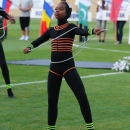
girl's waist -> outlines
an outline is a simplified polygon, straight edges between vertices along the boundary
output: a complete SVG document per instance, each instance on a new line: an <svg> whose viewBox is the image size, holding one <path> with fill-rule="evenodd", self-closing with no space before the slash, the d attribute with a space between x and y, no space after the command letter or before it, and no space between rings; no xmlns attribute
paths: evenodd
<svg viewBox="0 0 130 130"><path fill-rule="evenodd" d="M71 59L73 59L73 55L72 52L52 52L51 55L51 61L55 62L60 61L67 61Z"/></svg>

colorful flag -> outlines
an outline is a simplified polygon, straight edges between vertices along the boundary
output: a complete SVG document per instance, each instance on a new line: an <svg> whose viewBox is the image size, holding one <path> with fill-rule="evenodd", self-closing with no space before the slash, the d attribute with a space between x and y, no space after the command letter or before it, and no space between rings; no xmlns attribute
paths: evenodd
<svg viewBox="0 0 130 130"><path fill-rule="evenodd" d="M6 13L8 13L11 5L11 1L9 0L0 0L0 7L3 8L3 11L4 9ZM7 24L7 21L8 20L4 19L4 28ZM5 27L4 29L6 29Z"/></svg>
<svg viewBox="0 0 130 130"><path fill-rule="evenodd" d="M83 26L88 26L88 7L83 4L79 2L79 6L78 13L79 23L85 25Z"/></svg>
<svg viewBox="0 0 130 130"><path fill-rule="evenodd" d="M122 0L112 0L112 3L110 16L110 20L114 22L115 24L117 21L117 20L120 9L122 2Z"/></svg>
<svg viewBox="0 0 130 130"><path fill-rule="evenodd" d="M44 0L43 8L42 15L41 23L40 30L40 35L41 35L46 32L46 30L50 27L51 19L52 16L54 11L53 10L51 6Z"/></svg>
<svg viewBox="0 0 130 130"><path fill-rule="evenodd" d="M8 8L9 7L11 6L9 6L11 3L11 1L5 0L0 0L0 7L4 9L4 10Z"/></svg>

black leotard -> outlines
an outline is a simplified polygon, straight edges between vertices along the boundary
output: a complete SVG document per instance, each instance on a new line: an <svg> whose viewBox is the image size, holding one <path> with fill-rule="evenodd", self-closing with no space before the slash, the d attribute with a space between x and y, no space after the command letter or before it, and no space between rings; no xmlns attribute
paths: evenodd
<svg viewBox="0 0 130 130"><path fill-rule="evenodd" d="M67 83L73 92L77 99L79 103L81 110L81 112L83 116L86 123L92 123L91 111L90 108L86 93L84 87L84 86L77 71L75 67L74 59L73 58L69 60L61 63L51 63L50 68L50 70L48 76L48 85L47 83L48 89L48 125L53 126L55 125L57 117L58 111L58 101L59 95L62 79L64 77ZM40 37L31 43L32 44L27 47L33 48L37 47L41 44L50 39L51 39L51 51L52 49L51 56L51 61L54 62L62 61L72 57L72 48L75 35L81 35L85 36L91 34L93 34L93 30L86 30L79 28L74 24L69 24L68 22L64 22L64 24L60 24L60 26L58 26L52 27L48 30ZM72 30L71 31L65 34L64 33L68 31L70 30ZM61 35L63 35L61 37L57 38L57 37Z"/></svg>

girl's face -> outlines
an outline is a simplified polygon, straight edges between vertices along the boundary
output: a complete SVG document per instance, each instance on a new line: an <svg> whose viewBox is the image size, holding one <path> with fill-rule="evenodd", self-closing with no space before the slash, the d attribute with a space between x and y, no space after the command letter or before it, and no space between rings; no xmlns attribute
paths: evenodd
<svg viewBox="0 0 130 130"><path fill-rule="evenodd" d="M55 9L55 10L54 14L56 19L61 19L65 17L67 15L66 10L66 5L63 3L59 3Z"/></svg>

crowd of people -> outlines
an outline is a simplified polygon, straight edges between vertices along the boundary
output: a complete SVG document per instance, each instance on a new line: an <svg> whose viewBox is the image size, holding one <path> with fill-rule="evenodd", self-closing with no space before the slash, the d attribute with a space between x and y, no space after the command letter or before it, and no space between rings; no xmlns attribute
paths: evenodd
<svg viewBox="0 0 130 130"><path fill-rule="evenodd" d="M106 27L107 21L102 19L102 14L103 10L110 10L111 6L110 3L104 1L106 0L99 0L96 5L97 5L97 10L96 17L97 27L92 28L94 29L89 29L89 26L84 26L84 29L82 28L83 26L80 22L78 27L77 25L68 22L67 19L70 17L72 10L71 6L65 1L67 0L60 0L62 1L58 4L54 10L54 15L57 20L57 24L55 27L51 27L41 36L35 40L31 42L31 44L24 49L22 53L26 54L30 53L32 49L37 47L41 44L50 39L55 39L51 41L52 46L51 50L51 58L50 69L48 73L48 81L47 85L48 93L48 119L47 130L55 130L56 126L56 122L58 114L58 101L59 95L62 79L64 77L68 85L74 94L80 106L81 112L85 121L87 129L90 130L94 130L94 128L91 111L88 99L85 90L84 86L76 69L75 66L74 60L72 54L72 47L74 40L75 35L79 35L80 37L80 42L83 42L87 40L87 36L96 34L99 38L99 43L103 43L105 42L106 32L103 30L107 28ZM20 15L19 19L22 33L20 40L28 40L29 38L30 15L30 10L32 9L33 5L33 1L31 0L27 0L25 1L21 1L20 6L19 4ZM0 66L2 70L2 74L5 81L7 87L8 97L13 98L14 98L14 94L13 94L10 82L9 72L5 58L4 52L1 41L3 40L1 37L0 42ZM123 32L123 28L126 22L127 21L117 21L117 43L122 43ZM13 24L15 23L15 20L13 16L8 14L1 8L0 9L0 15L8 20ZM91 8L91 4L93 4L89 1L83 0L76 0L75 3L75 10L77 13L79 8L78 6L79 2L83 3L85 5L89 8ZM120 11L121 10L126 10L127 6L127 4L123 2L122 2ZM54 5L54 4L53 0L46 0L53 9ZM43 0L42 0L40 5L43 5ZM84 40L82 36L86 36ZM63 43L64 38L64 44L60 44ZM65 33L64 35L61 34ZM58 36L61 35L61 37ZM69 58L72 57L71 59Z"/></svg>
<svg viewBox="0 0 130 130"><path fill-rule="evenodd" d="M107 21L105 20L103 20L103 11L105 10L109 10L110 12L112 5L112 3L110 1L108 2L104 0L98 0L97 5L97 11L96 15L97 27L101 28L99 27L101 27L105 29L106 29ZM116 44L120 44L122 43L123 33L123 29L126 22L126 20L122 21L123 20L117 20L116 27L117 28L113 31L117 32L115 33L116 35ZM122 1L120 8L120 11L127 11L127 9L129 6L129 5L128 1ZM99 43L104 43L105 41L106 36L106 32L103 32L105 33L101 33L103 34L99 36Z"/></svg>
<svg viewBox="0 0 130 130"><path fill-rule="evenodd" d="M93 4L97 6L95 12L96 10L96 18L95 16L97 27L100 28L106 29L107 25L107 20L103 20L103 11L105 10L109 10L110 12L111 8L111 4L112 4L110 0L98 0L96 4L94 1L88 0L75 0L74 6L75 5L74 11L78 13L79 9L79 3L81 3L86 6L88 7L88 9L86 13L89 11L90 11L91 5ZM126 22L126 20L123 21L117 20L116 28L115 32L116 30L116 44L120 44L122 43L123 35L123 29ZM128 1L123 0L120 8L120 11L126 11L128 7L130 4ZM106 31L104 31L98 38L98 43L105 43L106 35ZM88 40L87 36L79 36L79 42L83 42ZM53 9L54 6L54 1L52 0L46 0ZM78 23L78 26L81 28L87 29L89 25L88 26L81 24L83 23ZM44 0L41 0L42 3L39 5L43 5L43 1ZM60 0L63 1L67 1L65 0Z"/></svg>

